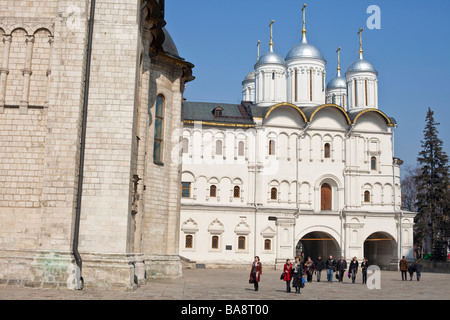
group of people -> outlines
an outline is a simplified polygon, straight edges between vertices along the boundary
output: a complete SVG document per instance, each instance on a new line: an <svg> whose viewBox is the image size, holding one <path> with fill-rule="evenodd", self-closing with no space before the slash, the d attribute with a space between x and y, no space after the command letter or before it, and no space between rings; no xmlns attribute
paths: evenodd
<svg viewBox="0 0 450 320"><path fill-rule="evenodd" d="M414 273L415 271L417 281L420 281L422 266L419 260L418 260L414 263L409 263L409 266L405 256L403 256L399 263L399 268L401 272L402 276L402 281L407 281L407 271L410 275L410 281L412 281Z"/></svg>
<svg viewBox="0 0 450 320"><path fill-rule="evenodd" d="M286 282L286 292L291 292L291 282L296 291L294 292L300 295L300 290L304 285L305 282L312 282L313 275L316 274L317 280L319 283L321 280L321 274L324 269L327 273L327 281L332 284L333 280L333 275L336 271L336 276L340 283L344 278L345 270L347 270L347 261L342 257L336 261L331 254L325 262L322 259L320 255L316 261L312 261L310 257L304 263L300 261L299 257L295 257L295 262L291 263L290 259L287 259L283 269L280 279ZM249 283L254 283L254 291L258 291L260 278L262 271L262 266L258 256L255 256L255 260L252 264ZM355 256L349 264L348 277L352 279L352 283L355 283L357 271L358 271L359 263ZM366 259L361 263L362 277L362 283L367 284L367 270L369 265L367 259ZM306 279L302 276L306 275Z"/></svg>
<svg viewBox="0 0 450 320"><path fill-rule="evenodd" d="M292 286L296 289L295 293L300 294L300 290L304 285L305 282L312 282L313 275L316 274L318 283L321 279L321 272L326 269L327 277L327 282L332 283L334 272L339 282L343 282L345 276L345 272L348 268L347 276L352 279L352 283L355 283L359 266L362 271L362 283L367 285L367 272L369 265L368 261L365 257L360 265L355 256L348 265L346 260L341 256L339 260L335 260L331 254L328 259L324 262L320 255L316 261L312 261L310 257L303 263L298 256L295 258L295 262L291 263L289 258L284 265L283 272L280 279L286 282L286 292L291 292L291 280ZM410 280L411 282L415 271L418 282L420 280L422 267L419 260L414 263L408 263L404 255L398 264L402 275L402 281L407 281L407 272L410 272ZM260 278L262 271L262 266L258 256L256 256L252 265L249 282L254 284L255 291L258 291ZM302 276L306 275L306 279Z"/></svg>

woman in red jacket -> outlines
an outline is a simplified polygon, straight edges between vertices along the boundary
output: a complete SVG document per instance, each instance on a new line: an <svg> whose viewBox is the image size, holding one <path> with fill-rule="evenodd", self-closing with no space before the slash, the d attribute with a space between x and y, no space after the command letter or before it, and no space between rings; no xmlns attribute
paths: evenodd
<svg viewBox="0 0 450 320"><path fill-rule="evenodd" d="M253 283L254 285L254 290L257 291L258 291L259 285L258 287L258 283L260 280L260 276L262 273L262 266L258 256L255 256L255 259L252 265L252 266L250 274L250 283Z"/></svg>
<svg viewBox="0 0 450 320"><path fill-rule="evenodd" d="M292 277L291 273L292 269L292 264L289 259L287 259L283 269L284 275L283 281L287 282L286 283L286 292L291 292L290 284L291 282Z"/></svg>

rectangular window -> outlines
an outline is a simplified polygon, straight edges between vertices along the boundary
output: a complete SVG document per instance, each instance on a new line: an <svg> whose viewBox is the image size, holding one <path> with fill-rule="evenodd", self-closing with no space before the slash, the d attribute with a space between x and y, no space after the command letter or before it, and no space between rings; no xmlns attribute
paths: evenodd
<svg viewBox="0 0 450 320"><path fill-rule="evenodd" d="M181 197L186 198L190 198L190 194L191 184L190 182L182 182L181 191Z"/></svg>
<svg viewBox="0 0 450 320"><path fill-rule="evenodd" d="M268 250L269 252L271 249L271 240L269 239L265 239L264 244L264 250Z"/></svg>
<svg viewBox="0 0 450 320"><path fill-rule="evenodd" d="M368 106L368 87L367 80L365 80L365 106Z"/></svg>
<svg viewBox="0 0 450 320"><path fill-rule="evenodd" d="M193 236L191 235L186 235L185 240L185 248L187 248L192 249L193 245Z"/></svg>
<svg viewBox="0 0 450 320"><path fill-rule="evenodd" d="M212 239L211 248L214 249L218 249L219 247L219 237L217 236L213 236Z"/></svg>
<svg viewBox="0 0 450 320"><path fill-rule="evenodd" d="M310 101L312 101L313 97L313 78L312 80L313 74L312 69L310 69Z"/></svg>
<svg viewBox="0 0 450 320"><path fill-rule="evenodd" d="M239 236L238 241L238 249L241 250L245 250L246 246L246 240L244 236Z"/></svg>

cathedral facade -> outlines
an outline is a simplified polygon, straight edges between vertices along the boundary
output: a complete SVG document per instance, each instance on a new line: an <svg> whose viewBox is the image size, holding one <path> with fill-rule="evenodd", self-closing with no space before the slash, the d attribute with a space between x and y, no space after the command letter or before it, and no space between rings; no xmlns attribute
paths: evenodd
<svg viewBox="0 0 450 320"><path fill-rule="evenodd" d="M152 277L181 277L182 266L178 253L181 155L179 149L182 95L187 82L192 80L193 65L181 58L165 27L164 0L16 1L4 1L0 18L0 171L0 283L25 285L34 287L132 289Z"/></svg>
<svg viewBox="0 0 450 320"><path fill-rule="evenodd" d="M275 52L272 38L267 52L258 59L252 71L243 79L242 104L229 104L194 102L184 102L183 157L181 190L180 255L196 263L207 267L248 265L257 255L266 266L282 266L287 258L329 256L361 259L365 257L382 268L396 269L400 256L413 257L413 213L401 211L400 166L401 160L394 157L394 133L397 123L380 109L378 103L378 73L372 64L363 58L361 29L359 57L348 68L345 75L341 75L338 49L337 75L326 83L326 62L320 50L307 40L304 22L301 41L293 47L284 58Z"/></svg>

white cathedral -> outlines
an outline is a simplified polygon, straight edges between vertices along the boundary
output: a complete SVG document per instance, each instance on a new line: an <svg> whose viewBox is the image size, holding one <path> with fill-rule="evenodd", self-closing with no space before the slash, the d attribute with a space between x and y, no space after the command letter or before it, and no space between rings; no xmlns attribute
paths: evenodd
<svg viewBox="0 0 450 320"><path fill-rule="evenodd" d="M303 7L303 22L302 39L283 57L274 51L272 37L272 20L270 50L260 57L258 44L258 61L243 82L243 101L239 104L183 102L183 126L182 177L179 255L189 260L207 267L248 265L257 254L265 266L278 267L298 255L315 259L320 255L325 259L332 254L337 260L341 255L348 260L354 257L361 261L364 257L381 268L396 269L400 258L404 255L413 260L413 227L414 213L401 211L400 168L401 160L394 157L394 133L397 122L378 108L377 72L373 65L363 57L360 28L360 45L359 58L348 67L345 76L341 76L338 50L337 75L326 84L326 61L318 48L307 41Z"/></svg>

